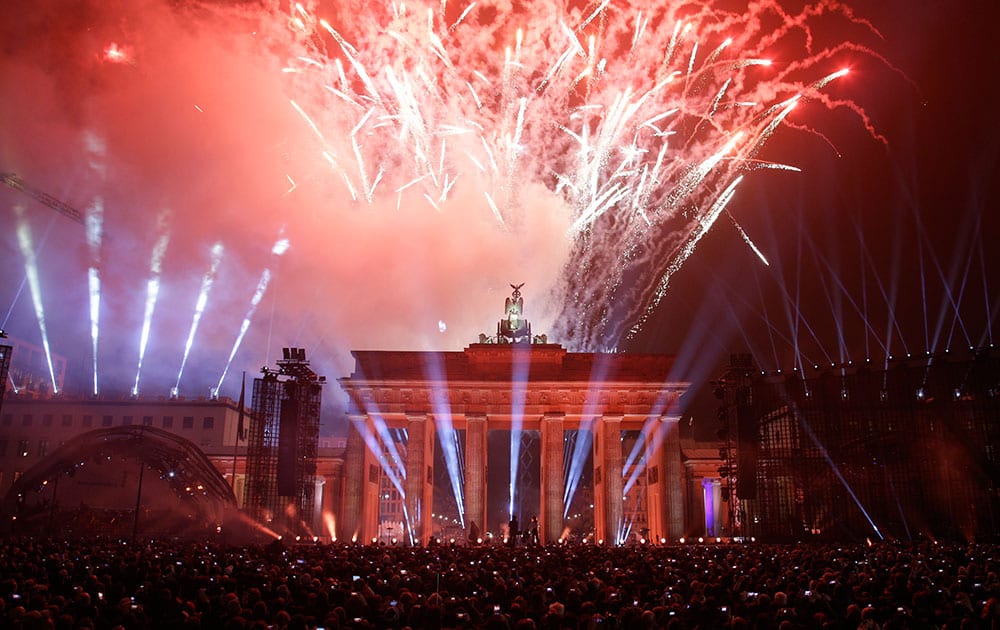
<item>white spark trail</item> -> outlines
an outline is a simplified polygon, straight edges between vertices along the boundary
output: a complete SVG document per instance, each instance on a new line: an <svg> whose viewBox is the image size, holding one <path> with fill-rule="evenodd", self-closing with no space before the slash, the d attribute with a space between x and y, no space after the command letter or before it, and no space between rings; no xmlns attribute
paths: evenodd
<svg viewBox="0 0 1000 630"><path fill-rule="evenodd" d="M85 218L86 235L90 256L90 265L88 269L88 287L90 327L92 351L92 393L95 397L99 394L98 369L99 326L100 316L101 288L100 274L101 250L103 235L104 209L103 198L97 197L88 209Z"/></svg>
<svg viewBox="0 0 1000 630"><path fill-rule="evenodd" d="M169 211L162 211L158 218L158 231L160 235L153 249L150 264L150 277L147 282L147 294L140 337L137 369L132 391L133 396L138 396L141 373L151 329L152 319L159 293L163 259L165 255L170 238L168 222L170 215Z"/></svg>
<svg viewBox="0 0 1000 630"><path fill-rule="evenodd" d="M17 234L18 244L24 260L25 272L46 358L53 394L59 393L60 390L56 379L41 293L41 287L38 273L37 258L29 225L24 215L24 207L16 204L14 208L17 219Z"/></svg>
<svg viewBox="0 0 1000 630"><path fill-rule="evenodd" d="M203 277L198 296L196 301L194 314L185 345L182 361L179 369L175 385L171 391L171 396L178 396L180 383L196 334L202 315L207 305L208 299L223 257L224 248L221 242L217 242L212 246L210 267Z"/></svg>

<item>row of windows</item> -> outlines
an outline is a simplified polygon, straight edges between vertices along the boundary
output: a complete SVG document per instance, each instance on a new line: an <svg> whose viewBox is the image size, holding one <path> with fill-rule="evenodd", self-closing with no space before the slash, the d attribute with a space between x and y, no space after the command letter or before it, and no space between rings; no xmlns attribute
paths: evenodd
<svg viewBox="0 0 1000 630"><path fill-rule="evenodd" d="M96 426L107 427L114 426L114 416L110 415L101 416L97 425L95 415L82 415L80 427L91 428ZM154 416L143 416L136 421L136 416L122 416L120 426L127 426L140 423L145 426L154 426ZM174 416L163 416L158 426L168 430L174 428ZM194 416L183 416L181 423L181 429L194 429L195 420ZM74 416L67 414L61 416L60 423L61 427L72 427L74 423ZM32 414L24 414L21 418L21 422L19 426L28 427L33 425L35 419ZM0 423L1 427L12 427L14 423L13 414L4 414ZM46 414L41 417L41 426L46 427L54 426L54 418L52 414ZM214 429L214 417L203 417L201 424L201 429Z"/></svg>
<svg viewBox="0 0 1000 630"><path fill-rule="evenodd" d="M17 440L17 447L13 454L19 457L27 457L31 454L30 441L26 439ZM49 449L49 439L39 439L36 454L40 457L44 457L47 453ZM7 452L9 447L9 441L6 439L0 439L0 457L7 456Z"/></svg>

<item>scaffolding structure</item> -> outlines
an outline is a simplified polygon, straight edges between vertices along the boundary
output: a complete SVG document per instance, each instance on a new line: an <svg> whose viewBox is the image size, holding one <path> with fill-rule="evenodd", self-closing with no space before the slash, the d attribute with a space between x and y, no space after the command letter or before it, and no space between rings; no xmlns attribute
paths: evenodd
<svg viewBox="0 0 1000 630"><path fill-rule="evenodd" d="M11 357L13 349L11 345L6 345L0 342L0 409L2 409L6 388L9 371ZM0 340L5 339L6 335L0 329Z"/></svg>
<svg viewBox="0 0 1000 630"><path fill-rule="evenodd" d="M742 364L731 366L716 392L724 403L720 416L726 419L731 453L723 468L736 479L732 500L738 531L748 537L776 541L803 540L923 539L980 540L995 538L1000 524L1000 355L987 349L972 352L966 359L949 354L890 362L886 369L848 364L815 371L808 378L797 371L787 375L761 374Z"/></svg>
<svg viewBox="0 0 1000 630"><path fill-rule="evenodd" d="M278 371L264 367L261 377L254 380L247 452L247 477L244 499L245 508L252 518L279 535L309 535L317 529L316 498L316 466L320 419L321 389L326 379L316 375L309 366L302 348L283 348L283 359L278 361Z"/></svg>

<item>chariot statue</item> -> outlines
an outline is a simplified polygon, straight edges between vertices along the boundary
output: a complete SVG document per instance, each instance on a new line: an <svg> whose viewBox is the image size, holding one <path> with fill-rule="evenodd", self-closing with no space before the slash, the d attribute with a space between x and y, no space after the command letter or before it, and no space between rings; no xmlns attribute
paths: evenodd
<svg viewBox="0 0 1000 630"><path fill-rule="evenodd" d="M522 283L517 285L511 284L513 291L511 296L506 298L504 318L498 322L497 331L497 343L531 343L531 327L529 322L523 318L523 299L519 290L525 285Z"/></svg>

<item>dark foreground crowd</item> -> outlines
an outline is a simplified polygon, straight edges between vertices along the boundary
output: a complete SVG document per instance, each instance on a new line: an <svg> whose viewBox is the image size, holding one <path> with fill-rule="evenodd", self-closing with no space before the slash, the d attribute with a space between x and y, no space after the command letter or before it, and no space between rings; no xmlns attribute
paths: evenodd
<svg viewBox="0 0 1000 630"><path fill-rule="evenodd" d="M100 540L74 542L20 538L0 542L0 628L225 628L229 629L378 628L851 628L999 628L1000 547L991 545L899 544L836 546L709 545L618 548L583 546L392 547L331 545L239 547L161 540L140 543Z"/></svg>

